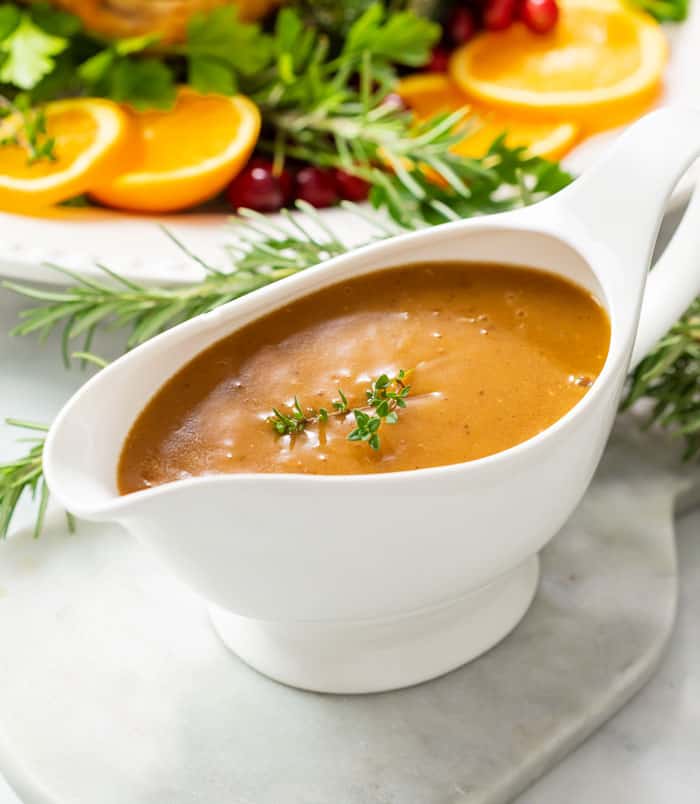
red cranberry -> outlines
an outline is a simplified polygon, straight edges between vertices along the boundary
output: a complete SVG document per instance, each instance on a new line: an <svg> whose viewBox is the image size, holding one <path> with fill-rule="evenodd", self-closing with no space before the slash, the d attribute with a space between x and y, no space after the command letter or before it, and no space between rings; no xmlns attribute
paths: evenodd
<svg viewBox="0 0 700 804"><path fill-rule="evenodd" d="M335 181L338 192L342 199L357 202L363 201L368 197L370 186L364 179L336 168L335 175Z"/></svg>
<svg viewBox="0 0 700 804"><path fill-rule="evenodd" d="M429 71L436 72L446 72L448 68L450 54L448 50L438 45L432 52L430 59L426 66Z"/></svg>
<svg viewBox="0 0 700 804"><path fill-rule="evenodd" d="M559 11L556 0L524 0L521 10L521 19L531 31L542 34L550 32L555 26L557 22Z"/></svg>
<svg viewBox="0 0 700 804"><path fill-rule="evenodd" d="M476 23L473 13L467 8L462 6L458 6L453 9L447 23L447 32L454 45L460 45L465 43L473 37L476 31Z"/></svg>
<svg viewBox="0 0 700 804"><path fill-rule="evenodd" d="M292 176L284 169L279 175L275 175L272 164L269 160L259 157L254 157L230 184L227 191L228 200L234 208L245 207L261 212L276 212L290 201L291 194Z"/></svg>
<svg viewBox="0 0 700 804"><path fill-rule="evenodd" d="M484 24L487 29L495 31L505 29L509 27L515 19L517 8L517 0L488 0L484 12Z"/></svg>
<svg viewBox="0 0 700 804"><path fill-rule="evenodd" d="M288 205L293 200L294 182L294 175L292 171L285 168L280 171L276 176L284 198L284 206Z"/></svg>
<svg viewBox="0 0 700 804"><path fill-rule="evenodd" d="M307 166L300 169L296 176L296 184L295 195L297 199L303 200L317 208L329 207L337 203L338 199L335 178L332 171L313 166Z"/></svg>

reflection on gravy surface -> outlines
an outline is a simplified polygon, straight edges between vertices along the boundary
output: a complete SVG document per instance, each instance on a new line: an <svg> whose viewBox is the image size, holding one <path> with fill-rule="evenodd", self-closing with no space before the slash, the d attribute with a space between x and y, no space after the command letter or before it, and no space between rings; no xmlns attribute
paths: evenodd
<svg viewBox="0 0 700 804"><path fill-rule="evenodd" d="M530 269L468 263L417 264L379 272L325 288L253 322L201 353L169 380L140 414L125 442L117 475L122 494L194 475L241 472L345 474L403 471L476 459L512 447L550 426L581 399L601 370L608 351L610 328L606 312L588 292L558 277ZM285 409L298 397L303 407L329 407L342 388L352 408L365 405L365 389L382 373L393 375L400 369L412 369L410 395L396 425L382 425L380 450L346 439L355 422L352 416L331 416L327 423L315 423L298 435L277 435L268 420L274 407Z"/></svg>

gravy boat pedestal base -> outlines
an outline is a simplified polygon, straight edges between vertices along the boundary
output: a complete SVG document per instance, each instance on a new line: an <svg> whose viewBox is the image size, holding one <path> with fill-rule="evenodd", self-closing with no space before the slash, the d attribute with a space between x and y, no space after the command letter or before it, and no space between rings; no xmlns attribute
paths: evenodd
<svg viewBox="0 0 700 804"><path fill-rule="evenodd" d="M482 588L441 606L435 606L398 617L350 622L270 622L241 617L215 605L210 607L211 620L222 641L240 658L256 670L284 684L316 692L335 693L372 693L411 686L440 676L461 666L483 654L510 633L525 615L534 597L539 577L539 558L532 556L515 569L504 574Z"/></svg>

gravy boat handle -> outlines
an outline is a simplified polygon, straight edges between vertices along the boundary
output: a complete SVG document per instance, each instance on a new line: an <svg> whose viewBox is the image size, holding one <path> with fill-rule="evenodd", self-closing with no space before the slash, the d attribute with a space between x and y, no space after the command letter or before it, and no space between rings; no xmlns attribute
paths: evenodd
<svg viewBox="0 0 700 804"><path fill-rule="evenodd" d="M700 111L684 106L669 106L648 115L623 134L598 164L553 199L579 222L587 235L605 243L616 255L631 294L646 283L639 324L630 365L636 366L685 311L700 290L700 185L694 192L685 214L672 239L653 270L648 274L654 247L667 201L678 181L700 153Z"/></svg>

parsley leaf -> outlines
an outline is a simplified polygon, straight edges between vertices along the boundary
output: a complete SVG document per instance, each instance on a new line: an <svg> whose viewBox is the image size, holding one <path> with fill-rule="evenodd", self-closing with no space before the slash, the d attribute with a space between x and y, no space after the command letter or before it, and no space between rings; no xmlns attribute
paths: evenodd
<svg viewBox="0 0 700 804"><path fill-rule="evenodd" d="M21 15L17 7L13 5L5 5L0 8L0 40L6 39L18 27L21 17Z"/></svg>
<svg viewBox="0 0 700 804"><path fill-rule="evenodd" d="M15 29L0 42L0 53L2 60L0 67L0 81L27 90L32 89L40 80L54 69L55 63L54 57L65 49L68 44L67 39L49 34L36 25L28 13L23 13Z"/></svg>
<svg viewBox="0 0 700 804"><path fill-rule="evenodd" d="M343 51L344 56L369 51L373 58L382 58L394 63L415 67L425 64L429 57L431 49L440 37L441 30L439 25L418 16L411 12L400 12L388 15L382 5L378 3L369 7L359 19L350 28Z"/></svg>
<svg viewBox="0 0 700 804"><path fill-rule="evenodd" d="M69 38L77 34L83 28L80 19L74 15L54 8L47 3L33 3L29 11L34 22L47 33L59 37Z"/></svg>
<svg viewBox="0 0 700 804"><path fill-rule="evenodd" d="M175 83L172 71L166 63L156 58L131 58L130 56L144 50L158 40L151 35L120 40L110 47L98 52L79 66L78 73L82 81L95 93L122 102L127 102L139 109L152 107L161 108L169 108L175 101Z"/></svg>
<svg viewBox="0 0 700 804"><path fill-rule="evenodd" d="M155 58L139 60L122 58L117 60L107 74L106 89L105 95L113 100L129 103L137 109L154 108L170 108L175 100L175 84L172 72L164 63Z"/></svg>
<svg viewBox="0 0 700 804"><path fill-rule="evenodd" d="M189 59L188 72L189 84L198 91L204 93L217 93L227 95L233 95L237 90L236 76L229 66L205 57L198 57Z"/></svg>
<svg viewBox="0 0 700 804"><path fill-rule="evenodd" d="M187 27L187 41L182 50L188 61L188 76L190 84L200 92L219 92L230 94L237 89L237 75L253 75L269 63L271 52L270 38L260 30L258 25L239 22L233 6L223 6L207 14L196 14L190 20Z"/></svg>

